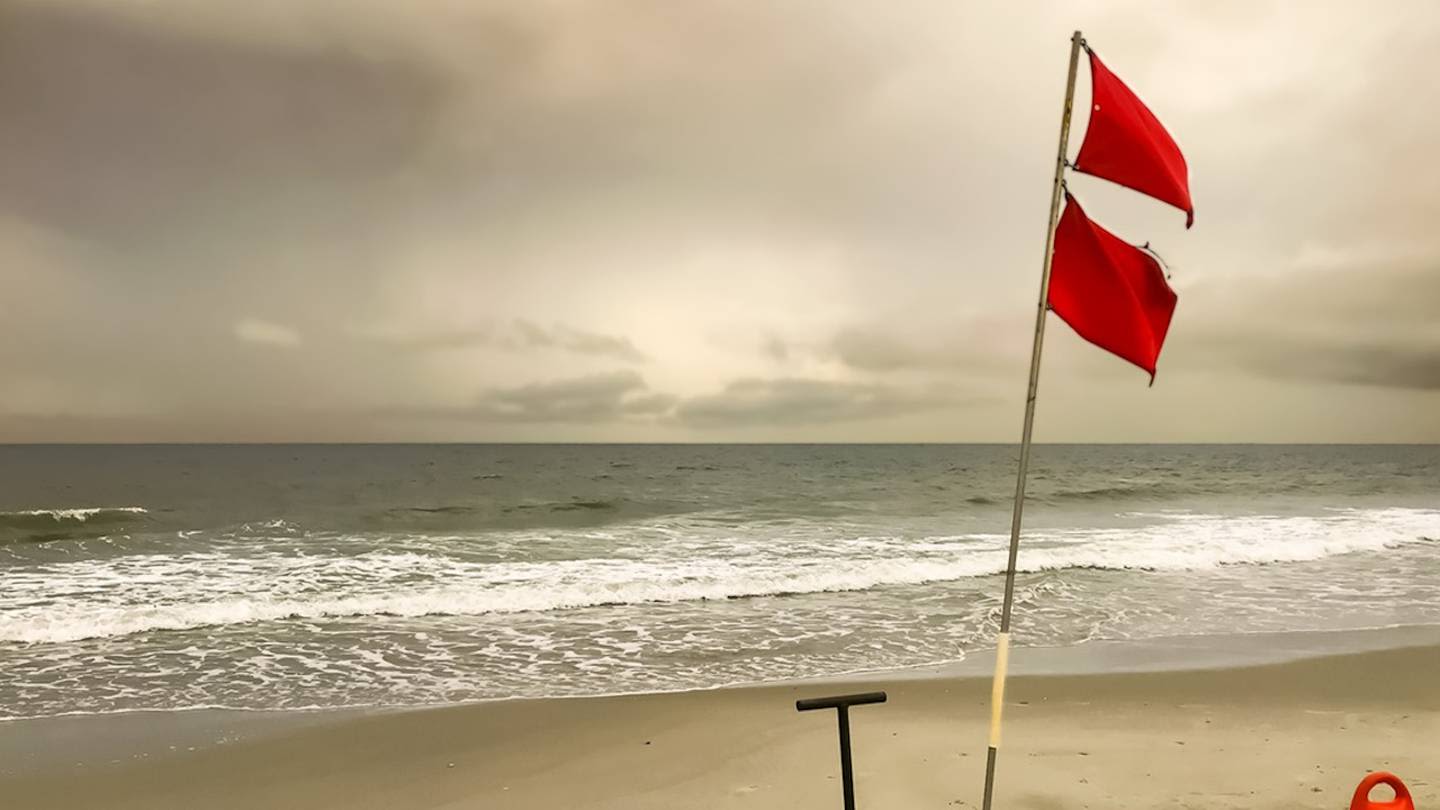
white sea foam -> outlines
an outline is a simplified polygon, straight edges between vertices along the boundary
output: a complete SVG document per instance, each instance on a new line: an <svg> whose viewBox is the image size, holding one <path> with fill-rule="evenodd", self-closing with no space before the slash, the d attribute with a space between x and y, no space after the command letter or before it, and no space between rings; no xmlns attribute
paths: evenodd
<svg viewBox="0 0 1440 810"><path fill-rule="evenodd" d="M995 575L1005 570L1004 537L986 534L920 538L814 538L801 546L790 536L779 555L774 543L739 537L725 557L674 550L657 559L602 558L496 563L474 562L440 554L374 553L343 557L261 555L243 560L212 554L131 557L58 563L12 576L0 601L0 642L52 643L146 632L284 620L376 616L456 616L551 611L601 606L871 590ZM1230 565L1305 562L1345 553L1373 551L1440 537L1440 511L1394 508L1343 511L1317 516L1237 516L1191 515L1135 528L1053 530L1028 534L1019 567L1028 572L1076 569L1183 571ZM84 594L76 598L45 598L56 593Z"/></svg>
<svg viewBox="0 0 1440 810"><path fill-rule="evenodd" d="M38 509L14 511L0 511L0 519L7 517L49 517L57 522L66 521L85 522L97 516L127 514L145 514L149 511L143 507L133 506L124 507L93 507L46 509Z"/></svg>

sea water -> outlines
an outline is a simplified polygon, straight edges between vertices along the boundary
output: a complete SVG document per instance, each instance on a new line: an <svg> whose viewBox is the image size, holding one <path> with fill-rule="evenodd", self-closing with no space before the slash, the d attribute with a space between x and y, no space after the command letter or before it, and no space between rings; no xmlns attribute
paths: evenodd
<svg viewBox="0 0 1440 810"><path fill-rule="evenodd" d="M254 709L429 705L479 699L671 690L909 668L960 661L992 645L999 617L1016 461L1015 447L996 445L380 445L0 446L0 717L211 707ZM1440 448L1432 446L1036 446L1034 450L1016 595L1015 644L1057 646L1175 637L1440 625Z"/></svg>

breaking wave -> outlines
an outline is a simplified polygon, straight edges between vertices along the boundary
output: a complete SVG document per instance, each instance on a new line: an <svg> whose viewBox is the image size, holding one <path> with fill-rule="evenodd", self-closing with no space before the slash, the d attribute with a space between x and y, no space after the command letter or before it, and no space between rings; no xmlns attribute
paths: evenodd
<svg viewBox="0 0 1440 810"><path fill-rule="evenodd" d="M0 511L0 547L11 544L33 543L46 541L100 536L117 527L122 527L144 519L148 512L143 507L84 507L76 508L38 509L14 511Z"/></svg>
<svg viewBox="0 0 1440 810"><path fill-rule="evenodd" d="M370 553L354 556L218 559L206 554L76 561L6 582L16 605L0 628L0 643L53 643L147 632L287 620L381 616L457 616L566 610L601 606L785 596L898 587L997 575L1005 569L1004 537L995 535L830 539L818 527L801 557L792 538L782 551L758 537L723 557L707 556L704 537L663 559L593 558L485 563L434 553ZM1440 534L1440 510L1392 509L1342 511L1318 517L1175 515L1167 522L1135 528L1054 530L1029 534L1020 558L1021 571L1107 570L1186 571L1232 565L1304 562L1352 552L1373 551L1419 542ZM123 601L79 601L36 607L26 593L97 592L108 586L124 591Z"/></svg>
<svg viewBox="0 0 1440 810"><path fill-rule="evenodd" d="M121 522L134 519L134 516L147 514L148 510L142 507L93 507L25 510L17 511L0 511L0 526L28 527L36 525L52 526L56 524L69 522L80 523Z"/></svg>

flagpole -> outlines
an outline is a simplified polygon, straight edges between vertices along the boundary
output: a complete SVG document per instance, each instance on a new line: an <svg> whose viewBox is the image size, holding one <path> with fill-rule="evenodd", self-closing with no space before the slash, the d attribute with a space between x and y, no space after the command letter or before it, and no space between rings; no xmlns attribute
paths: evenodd
<svg viewBox="0 0 1440 810"><path fill-rule="evenodd" d="M1061 201L1079 53L1084 41L1080 31L1075 31L1072 38L1067 81L1053 181L1030 367L1011 527L1003 606L997 642L996 659L991 698L991 714L982 810L991 810L996 762L999 744L1004 694L1007 675L1012 606L1029 456L1048 302L1048 293L1052 264L1054 239Z"/></svg>

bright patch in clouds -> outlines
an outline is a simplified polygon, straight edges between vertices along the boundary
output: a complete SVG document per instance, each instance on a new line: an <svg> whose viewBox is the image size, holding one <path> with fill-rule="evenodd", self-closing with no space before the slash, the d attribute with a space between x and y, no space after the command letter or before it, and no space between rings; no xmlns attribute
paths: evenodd
<svg viewBox="0 0 1440 810"><path fill-rule="evenodd" d="M299 346L302 341L300 334L290 327L254 318L244 318L234 323L233 332L236 338L244 342L283 347Z"/></svg>

